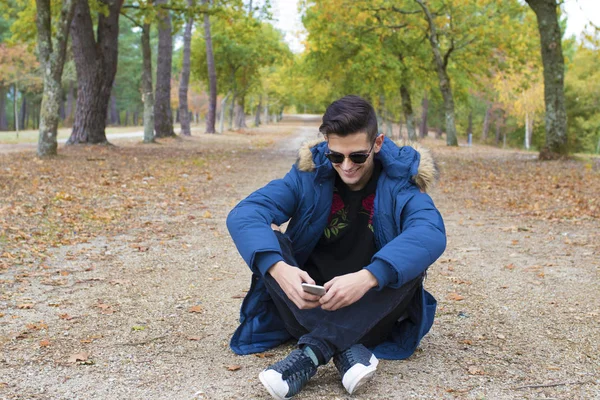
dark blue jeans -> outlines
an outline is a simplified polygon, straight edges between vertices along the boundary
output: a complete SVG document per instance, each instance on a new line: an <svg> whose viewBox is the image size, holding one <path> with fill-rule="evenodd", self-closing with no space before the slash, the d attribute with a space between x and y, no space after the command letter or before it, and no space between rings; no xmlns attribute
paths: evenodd
<svg viewBox="0 0 600 400"><path fill-rule="evenodd" d="M320 307L302 310L297 307L287 296L276 281L270 274L266 274L265 279L266 286L280 314L289 333L297 339L299 345L309 345L320 353L325 364L335 354L345 350L354 344L361 343L368 347L374 346L384 341L391 332L398 320L403 317L413 298L423 283L423 275L396 289L386 287L379 291L371 289L358 301L346 307L333 311L324 310ZM280 232L276 232L285 262L301 268L294 258L292 244L288 237Z"/></svg>

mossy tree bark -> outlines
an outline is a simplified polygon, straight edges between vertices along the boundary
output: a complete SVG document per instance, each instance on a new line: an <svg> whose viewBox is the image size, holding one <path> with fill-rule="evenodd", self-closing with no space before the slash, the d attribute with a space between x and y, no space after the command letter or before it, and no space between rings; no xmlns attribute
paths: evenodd
<svg viewBox="0 0 600 400"><path fill-rule="evenodd" d="M59 18L57 23L55 41L52 40L52 22L50 0L36 0L37 11L36 18L36 23L38 31L38 51L44 82L43 95L41 105L39 127L39 135L37 155L43 157L53 156L57 154L57 130L59 119L59 110L62 99L62 87L61 82L67 47L69 27L73 16L75 4L75 0L63 0Z"/></svg>
<svg viewBox="0 0 600 400"><path fill-rule="evenodd" d="M544 97L546 109L545 123L546 133L545 147L540 152L540 159L544 160L560 158L568 153L567 138L567 118L564 94L564 79L565 69L561 42L562 38L557 11L558 5L556 0L525 0L536 14L540 34L544 81Z"/></svg>

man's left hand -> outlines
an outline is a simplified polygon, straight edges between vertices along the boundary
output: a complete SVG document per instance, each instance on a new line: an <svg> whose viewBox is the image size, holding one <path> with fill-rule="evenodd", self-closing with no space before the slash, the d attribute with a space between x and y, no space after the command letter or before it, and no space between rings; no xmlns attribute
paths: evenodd
<svg viewBox="0 0 600 400"><path fill-rule="evenodd" d="M324 287L328 292L320 298L321 308L325 310L332 311L348 306L361 299L368 290L378 285L377 280L369 270L364 269L357 272L338 276L325 283Z"/></svg>

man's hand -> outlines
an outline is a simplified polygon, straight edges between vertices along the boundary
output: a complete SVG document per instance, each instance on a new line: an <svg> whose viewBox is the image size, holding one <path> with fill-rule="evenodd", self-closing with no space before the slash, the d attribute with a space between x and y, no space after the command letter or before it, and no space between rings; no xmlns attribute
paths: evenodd
<svg viewBox="0 0 600 400"><path fill-rule="evenodd" d="M320 306L319 299L320 297L303 291L301 284L303 283L315 284L315 282L306 271L288 264L283 261L281 261L274 264L268 271L271 275L274 278L290 300L294 302L299 309L310 309Z"/></svg>
<svg viewBox="0 0 600 400"><path fill-rule="evenodd" d="M320 298L320 303L323 310L333 311L351 305L363 297L368 290L378 285L377 280L369 270L364 269L354 273L338 276L325 283L324 286L328 293Z"/></svg>

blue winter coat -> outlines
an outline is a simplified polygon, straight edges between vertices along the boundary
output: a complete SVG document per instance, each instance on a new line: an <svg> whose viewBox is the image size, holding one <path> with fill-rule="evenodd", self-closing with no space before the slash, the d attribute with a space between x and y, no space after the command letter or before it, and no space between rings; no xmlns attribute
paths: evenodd
<svg viewBox="0 0 600 400"><path fill-rule="evenodd" d="M272 181L243 200L231 211L227 219L227 226L240 254L253 272L251 286L242 304L240 316L240 325L233 335L230 345L234 352L241 355L265 351L291 339L264 284L263 274L267 271L256 266L256 255L263 252L282 253L270 223L280 225L290 220L286 233L292 241L296 259L300 266L304 263L322 235L328 221L332 200L336 172L325 156L328 144L322 141L318 143L306 143L300 151L298 161L284 178ZM435 179L436 169L428 151L407 146L399 147L387 137L376 156L383 165L377 185L373 221L377 251L371 261L378 263L385 262L397 272L397 281L389 286L395 289L420 275L445 251L446 237L443 221L431 198L425 192ZM377 357L387 359L404 359L413 354L423 336L428 332L433 323L436 306L436 299L421 287L409 310L408 317L397 324L389 340L371 349Z"/></svg>

